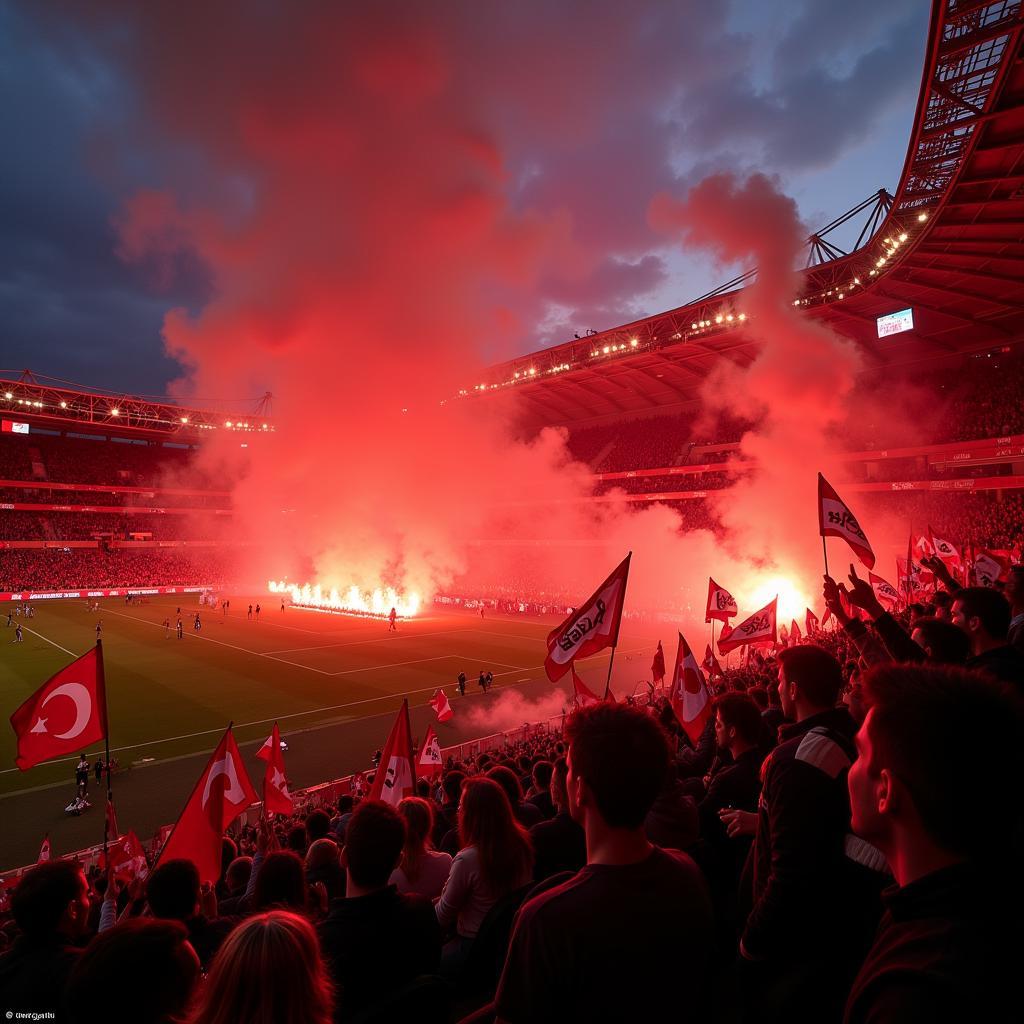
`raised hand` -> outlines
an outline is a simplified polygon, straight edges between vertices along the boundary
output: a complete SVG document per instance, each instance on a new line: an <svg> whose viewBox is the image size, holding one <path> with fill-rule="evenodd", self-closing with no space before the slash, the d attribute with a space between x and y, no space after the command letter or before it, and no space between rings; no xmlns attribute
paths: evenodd
<svg viewBox="0 0 1024 1024"><path fill-rule="evenodd" d="M845 592L850 603L865 610L873 618L883 613L884 609L878 600L869 582L859 578L853 564L851 563L849 577L851 589Z"/></svg>
<svg viewBox="0 0 1024 1024"><path fill-rule="evenodd" d="M840 594L840 588L832 577L824 575L823 595L826 605L840 625L845 625L850 621L850 617L844 609Z"/></svg>

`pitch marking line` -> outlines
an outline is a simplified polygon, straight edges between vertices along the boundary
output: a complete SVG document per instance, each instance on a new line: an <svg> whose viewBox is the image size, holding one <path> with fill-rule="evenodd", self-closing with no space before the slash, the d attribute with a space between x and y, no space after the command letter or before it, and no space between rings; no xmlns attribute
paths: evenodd
<svg viewBox="0 0 1024 1024"><path fill-rule="evenodd" d="M242 729L305 716L341 710L378 701L413 696L425 693L434 693L438 687L430 686L419 689L379 695L333 706L305 710L246 723L236 723L234 729ZM112 748L112 753L136 749L208 735L224 733L224 726L173 737L168 737ZM467 699L485 697L486 693L468 692L465 697L459 697L455 706ZM24 789L0 794L0 800L34 791ZM510 688L524 682L534 681L532 676L508 684L503 688ZM76 761L75 756L47 762L55 764ZM211 750L200 750L182 756L198 756L209 754ZM18 768L0 769L0 775L16 772ZM52 788L66 783L52 783L35 789ZM603 654L580 660L593 661L603 659ZM391 711L361 717L365 718L379 717ZM533 671L542 670L545 666L539 665L526 670ZM324 724L344 725L360 719L349 719L348 722ZM497 673L495 678L512 674L511 672ZM647 647L621 653L638 653ZM245 740L240 745L258 742L255 740ZM428 707L429 703L413 705L417 707Z"/></svg>
<svg viewBox="0 0 1024 1024"><path fill-rule="evenodd" d="M38 637L48 643L73 657L78 657L80 656L51 640L47 637L35 630L22 624L22 629Z"/></svg>

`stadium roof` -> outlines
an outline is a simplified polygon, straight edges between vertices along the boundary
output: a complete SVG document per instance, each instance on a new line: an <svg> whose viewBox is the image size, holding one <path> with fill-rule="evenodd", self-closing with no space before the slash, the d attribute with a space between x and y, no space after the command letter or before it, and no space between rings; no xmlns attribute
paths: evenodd
<svg viewBox="0 0 1024 1024"><path fill-rule="evenodd" d="M906 364L1003 346L1024 338L1024 25L1020 0L935 0L920 94L904 168L894 198L882 191L849 213L868 209L872 232L866 243L848 255L829 243L826 233L846 216L808 240L811 266L803 272L801 293L793 298L809 315L859 343L876 365ZM752 359L758 348L746 331L743 287L754 271L687 305L490 368L484 380L459 393L465 398L511 389L539 422L558 423L607 420L685 406L695 401L703 378L723 355L742 364ZM911 308L913 328L883 336L877 318Z"/></svg>

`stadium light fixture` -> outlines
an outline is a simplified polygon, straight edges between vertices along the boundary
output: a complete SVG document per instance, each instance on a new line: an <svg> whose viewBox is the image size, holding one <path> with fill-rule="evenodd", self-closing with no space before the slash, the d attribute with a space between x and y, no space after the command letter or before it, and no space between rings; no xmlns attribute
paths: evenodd
<svg viewBox="0 0 1024 1024"><path fill-rule="evenodd" d="M115 417L119 416L120 414L120 410L116 407L111 409L111 415Z"/></svg>
<svg viewBox="0 0 1024 1024"><path fill-rule="evenodd" d="M610 351L610 346L606 345L603 348L603 353L607 355Z"/></svg>
<svg viewBox="0 0 1024 1024"><path fill-rule="evenodd" d="M12 393L8 391L9 392L5 392L5 399L10 400L14 397Z"/></svg>
<svg viewBox="0 0 1024 1024"><path fill-rule="evenodd" d="M60 408L62 409L66 409L67 405L66 401L61 401L60 404Z"/></svg>
<svg viewBox="0 0 1024 1024"><path fill-rule="evenodd" d="M918 221L923 222L927 220L927 213L922 212L918 216Z"/></svg>
<svg viewBox="0 0 1024 1024"><path fill-rule="evenodd" d="M184 416L180 418L180 420L182 424L187 424L188 422L188 417Z"/></svg>
<svg viewBox="0 0 1024 1024"><path fill-rule="evenodd" d="M907 238L908 237L906 233L901 233L898 237L899 242L901 243L906 242Z"/></svg>
<svg viewBox="0 0 1024 1024"><path fill-rule="evenodd" d="M715 318L715 320L716 324L720 324L723 322L723 318L722 314L718 314Z"/></svg>
<svg viewBox="0 0 1024 1024"><path fill-rule="evenodd" d="M739 321L743 322L746 318L746 314L741 312L738 316Z"/></svg>
<svg viewBox="0 0 1024 1024"><path fill-rule="evenodd" d="M639 342L637 338L633 337L630 341L631 348L632 347L638 347Z"/></svg>

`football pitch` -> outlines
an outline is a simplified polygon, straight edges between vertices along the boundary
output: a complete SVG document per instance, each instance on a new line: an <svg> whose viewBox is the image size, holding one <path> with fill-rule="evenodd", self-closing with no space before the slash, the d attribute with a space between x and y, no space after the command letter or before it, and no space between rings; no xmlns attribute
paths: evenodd
<svg viewBox="0 0 1024 1024"><path fill-rule="evenodd" d="M21 618L25 642L15 645L4 606L0 625L0 823L0 871L34 861L43 836L49 833L55 856L102 841L103 797L92 776L89 796L94 806L79 818L65 815L64 808L74 795L74 756L22 772L14 767L15 736L6 719L45 679L95 645L97 621L101 622L112 754L121 768L112 779L119 824L145 839L175 819L229 721L258 789L264 764L253 757L276 720L289 746L285 761L293 790L370 767L371 752L382 746L402 698L409 698L414 736L421 740L431 722L446 746L559 713L571 687L567 678L554 685L544 675L545 637L557 621L433 609L389 632L386 622L287 607L267 596L232 595L230 612L202 607L191 596L154 598L141 605L108 598L92 613L84 600L38 601L33 619ZM611 684L619 697L632 692L647 677L657 639L651 627L623 623ZM603 688L609 662L606 653L581 664L580 672L593 689ZM451 721L439 726L427 702L439 686L444 688L456 713ZM481 668L494 672L494 686L485 695L476 684ZM461 670L468 676L466 698L458 697L454 681ZM247 616L249 601L264 605L259 620ZM181 640L173 629L179 606L185 631ZM96 743L85 751L91 763L103 749ZM195 610L201 611L202 631L191 628Z"/></svg>

